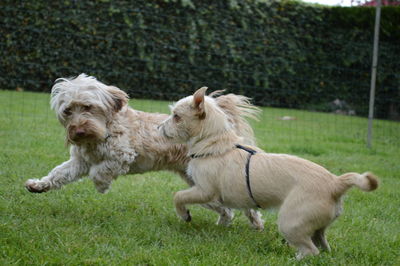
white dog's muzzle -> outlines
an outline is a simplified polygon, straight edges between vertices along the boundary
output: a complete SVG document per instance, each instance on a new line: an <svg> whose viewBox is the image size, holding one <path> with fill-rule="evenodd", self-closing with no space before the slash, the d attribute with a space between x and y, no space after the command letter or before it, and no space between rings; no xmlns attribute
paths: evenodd
<svg viewBox="0 0 400 266"><path fill-rule="evenodd" d="M167 134L164 126L165 120L163 123L157 126L157 129L160 131L163 136L167 138L172 139L172 137Z"/></svg>

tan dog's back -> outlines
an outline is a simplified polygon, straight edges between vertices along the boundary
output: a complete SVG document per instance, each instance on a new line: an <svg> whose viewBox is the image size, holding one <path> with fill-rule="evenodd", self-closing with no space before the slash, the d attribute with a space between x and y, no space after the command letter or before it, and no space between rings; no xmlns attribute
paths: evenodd
<svg viewBox="0 0 400 266"><path fill-rule="evenodd" d="M293 190L303 195L307 195L316 199L320 199L324 198L328 201L336 202L347 189L354 185L358 186L355 182L351 181L352 178L363 178L363 176L356 173L348 173L339 177L331 173L323 167L310 161L292 155L267 153L261 151L255 147L250 147L259 151L251 157L249 164L249 180L252 193L257 203L263 208L279 207ZM207 182L213 183L217 185L223 201L240 208L244 208L242 198L236 194L243 194L247 198L245 205L255 205L247 192L246 176L245 169L249 153L240 149L235 149L230 152L218 158L208 158L198 162L195 172L202 172L202 179L209 176L218 180L208 180ZM375 178L366 172L366 182L377 182ZM371 188L360 188L367 191L374 190L372 183ZM347 181L344 177L348 176ZM201 179L198 182L202 183Z"/></svg>
<svg viewBox="0 0 400 266"><path fill-rule="evenodd" d="M252 192L254 197L259 205L263 208L279 207L283 202L289 193L295 188L303 190L307 193L315 194L322 193L325 195L328 193L333 194L336 190L337 177L332 174L324 168L312 162L295 156L284 154L277 154L265 153L254 147L258 152L252 156L249 165L249 179ZM214 183L218 188L221 197L225 204L229 206L239 208L254 207L254 202L249 196L247 189L245 170L248 156L247 152L239 149L235 149L220 158L210 158L202 160L192 171L197 172L196 177L200 172L203 180L207 176L214 180L207 180L210 184ZM209 189L209 185L202 184L202 180L196 180L199 184L205 186Z"/></svg>
<svg viewBox="0 0 400 266"><path fill-rule="evenodd" d="M284 154L280 154L258 153L251 158L250 175L253 193L255 198L263 208L274 207L280 206L291 191L295 189L302 193L309 193L317 197L319 193L327 197L335 190L336 177L324 168L312 162L295 156ZM270 196L264 196L270 194Z"/></svg>

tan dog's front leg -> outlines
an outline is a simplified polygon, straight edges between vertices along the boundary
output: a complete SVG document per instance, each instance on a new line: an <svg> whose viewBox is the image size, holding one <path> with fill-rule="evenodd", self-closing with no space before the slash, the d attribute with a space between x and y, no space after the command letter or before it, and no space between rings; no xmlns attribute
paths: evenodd
<svg viewBox="0 0 400 266"><path fill-rule="evenodd" d="M234 216L234 211L229 208L225 207L218 201L214 201L206 204L202 204L202 207L209 209L219 214L219 217L216 224L221 225L228 226L231 222ZM184 171L185 172L180 172L180 175L185 182L190 186L194 186L195 184L190 175L189 175Z"/></svg>
<svg viewBox="0 0 400 266"><path fill-rule="evenodd" d="M203 191L202 189L196 186L195 186L185 190L176 192L174 198L174 202L177 214L181 217L184 221L189 222L191 221L191 216L189 210L184 206L187 204L201 204L210 202L213 198L213 194L208 192Z"/></svg>

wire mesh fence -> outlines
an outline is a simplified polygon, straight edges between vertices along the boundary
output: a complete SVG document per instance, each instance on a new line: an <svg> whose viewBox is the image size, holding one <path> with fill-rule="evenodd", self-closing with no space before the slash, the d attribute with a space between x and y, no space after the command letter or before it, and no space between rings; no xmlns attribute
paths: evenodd
<svg viewBox="0 0 400 266"><path fill-rule="evenodd" d="M187 95L202 86L208 86L211 90L222 89L251 97L256 104L265 106L259 122L252 122L260 145L265 148L285 152L278 144L284 143L291 147L293 152L321 143L330 148L341 145L354 149L366 145L370 73L370 64L352 64L354 58L363 58L362 62L371 62L372 38L362 38L358 41L351 40L343 44L343 39L333 38L337 33L334 29L325 39L320 33L314 36L300 33L314 30L320 32L324 30L317 25L295 22L299 34L293 36L272 31L267 25L271 19L266 17L264 25L253 22L246 26L235 23L221 11L221 19L216 21L205 21L197 12L195 22L168 9L125 8L121 11L118 6L98 5L110 14L106 19L95 15L89 6L74 0L74 4L65 10L56 8L46 15L43 10L19 6L5 5L3 11L18 14L23 19L20 25L1 20L1 26L7 34L0 46L15 63L0 65L4 74L0 79L7 90L0 91L1 119L12 126L6 134L20 134L24 131L34 134L64 134L49 106L49 94L26 92L32 90L48 92L56 78L74 76L83 73L95 76L101 81L114 85L128 92L132 98L131 105L134 109L151 112L168 112L168 103ZM378 69L378 83L376 95L375 114L387 120L375 120L373 130L373 148L380 150L384 145L400 146L399 102L400 96L400 76L396 59L400 53L397 44L383 41L380 45L381 53L387 55L380 58ZM68 19L70 27L63 30L64 14ZM303 54L293 57L293 44ZM45 16L49 24L34 23ZM24 70L25 76L18 75L18 69ZM318 154L318 149L309 149L310 153ZM200 34L207 29L212 35ZM47 76L37 70L50 72ZM315 60L317 53L322 63ZM348 58L347 62L335 58ZM59 40L69 40L67 45ZM281 47L274 50L268 47ZM167 25L173 21L175 26ZM329 42L329 49L324 48Z"/></svg>
<svg viewBox="0 0 400 266"><path fill-rule="evenodd" d="M367 118L329 113L325 113L283 108L273 108L267 107L262 109L259 121L251 121L256 134L258 145L267 151L301 154L308 154L312 156L317 156L321 153L330 152L334 153L335 149L347 150L349 153L361 150L366 150L367 126ZM5 142L8 137L16 137L23 138L27 135L53 138L58 138L61 145L65 136L64 130L57 120L49 105L50 95L45 93L1 91L0 98L2 129L2 137ZM385 152L387 148L398 149L400 136L400 123L393 121L375 120L373 126L373 151ZM168 106L172 101L167 101L136 99L131 99L130 106L139 111L169 113Z"/></svg>

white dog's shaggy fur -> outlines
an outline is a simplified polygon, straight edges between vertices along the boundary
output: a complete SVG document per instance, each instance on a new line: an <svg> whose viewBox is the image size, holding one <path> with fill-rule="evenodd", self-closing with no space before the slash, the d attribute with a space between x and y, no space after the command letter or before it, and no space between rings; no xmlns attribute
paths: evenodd
<svg viewBox="0 0 400 266"><path fill-rule="evenodd" d="M378 184L377 178L370 173L347 173L338 177L319 165L291 155L266 153L256 147L246 146L256 152L251 158L249 165L249 187L246 178L246 166L249 156L248 152L237 147L236 144L243 144L243 139L237 136L229 123L226 115L218 106L215 100L205 96L206 87L202 87L193 95L180 100L172 108L172 115L164 122L160 128L164 135L172 140L189 143L189 153L194 158L189 162L188 173L193 178L195 185L187 190L177 192L174 197L174 201L177 213L184 221L191 221L191 215L184 205L200 203L204 204L218 199L224 205L231 208L247 209L256 207L267 208L278 207L279 211L278 221L279 229L289 244L297 248L298 254L296 258L300 259L308 255L315 255L319 253L318 246L326 250L330 249L329 245L324 236L325 229L338 217L341 211L341 197L350 187L355 186L365 191L371 191L377 188Z"/></svg>
<svg viewBox="0 0 400 266"><path fill-rule="evenodd" d="M120 175L140 173L157 170L169 170L178 173L189 185L193 185L193 181L186 174L186 169L189 159L186 145L172 143L160 133L157 127L168 115L164 114L148 113L134 110L127 105L128 97L126 93L116 87L108 86L85 74L82 74L73 79L58 79L52 89L51 100L51 106L55 111L60 122L66 128L66 143L71 144L70 159L55 168L46 176L40 179L29 179L24 186L31 192L44 192L55 189L86 176L92 179L98 191L103 193L108 190L113 180ZM216 96L216 101L229 118L229 122L238 134L244 137L249 144L254 143L254 134L245 117L253 117L257 114L257 109L251 105L246 97L232 94ZM216 201L205 206L219 213L219 224L228 224L233 216L232 211L223 207ZM262 229L263 224L259 213L253 210L247 210L246 214L256 228Z"/></svg>

